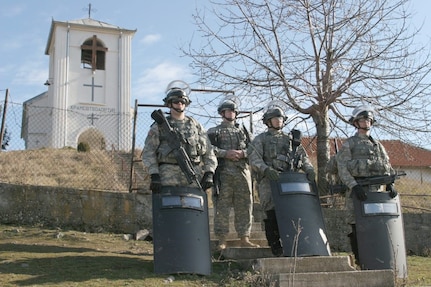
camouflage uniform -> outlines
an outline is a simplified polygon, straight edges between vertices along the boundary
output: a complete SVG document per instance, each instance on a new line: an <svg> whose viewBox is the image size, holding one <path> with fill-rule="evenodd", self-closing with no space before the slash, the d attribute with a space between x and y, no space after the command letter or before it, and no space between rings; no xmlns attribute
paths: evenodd
<svg viewBox="0 0 431 287"><path fill-rule="evenodd" d="M393 174L393 170L390 164L386 150L380 142L374 140L371 136L364 135L357 134L347 139L336 156L338 175L342 182L350 189L349 193L346 197L346 208L349 212L348 217L348 223L354 223L353 201L351 199L352 194L351 190L357 183L355 179L360 178ZM370 192L377 191L380 189L381 185L368 186Z"/></svg>
<svg viewBox="0 0 431 287"><path fill-rule="evenodd" d="M168 143L168 135L161 133L158 125L155 122L151 127L148 133L142 155L142 159L144 164L148 169L149 174L160 174L161 182L163 186L184 186L197 187L196 183L189 184L184 174L179 166L175 157ZM187 144L183 145L194 165L195 169L198 174L202 174L205 172L214 172L217 165L217 160L206 132L202 125L192 118L186 116L185 120L176 120L168 116L167 119L172 127L180 133Z"/></svg>
<svg viewBox="0 0 431 287"><path fill-rule="evenodd" d="M302 145L298 145L294 158L299 158L297 167L291 167L291 155L293 147L292 146L292 138L291 133L287 134L280 130L270 130L257 136L252 142L248 150L249 161L252 166L258 173L258 186L260 203L264 211L273 210L275 207L272 199L272 195L270 185L270 181L263 175L266 168L271 167L280 172L293 170L294 171L300 169L306 173L314 173L314 169L310 162L307 154Z"/></svg>
<svg viewBox="0 0 431 287"><path fill-rule="evenodd" d="M235 215L234 220L235 229L239 237L249 237L251 233L253 204L252 191L251 175L247 159L247 154L248 136L243 128L233 122L224 122L219 125L208 130L208 135L213 145L215 153L218 159L218 166L216 171L215 182L219 189L219 194L215 196L214 201L215 205L214 232L218 238L224 238L229 232L229 214L232 207ZM235 161L225 158L228 150L242 150L245 157Z"/></svg>

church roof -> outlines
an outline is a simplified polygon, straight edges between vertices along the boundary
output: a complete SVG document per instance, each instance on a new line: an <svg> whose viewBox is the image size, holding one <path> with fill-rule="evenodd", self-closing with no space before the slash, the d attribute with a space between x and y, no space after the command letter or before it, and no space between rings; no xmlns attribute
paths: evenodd
<svg viewBox="0 0 431 287"><path fill-rule="evenodd" d="M121 27L104 22L90 18L83 18L85 19L80 19L68 21L65 23L73 24L89 26L92 26L106 28L120 29L123 30Z"/></svg>
<svg viewBox="0 0 431 287"><path fill-rule="evenodd" d="M137 30L132 30L123 28L119 26L111 24L101 21L90 18L84 18L80 19L68 21L58 21L52 20L51 27L45 51L46 56L49 54L49 50L53 36L54 31L56 26L69 26L73 27L73 26L77 27L81 26L90 28L107 30L108 29L120 31L124 33L134 34Z"/></svg>

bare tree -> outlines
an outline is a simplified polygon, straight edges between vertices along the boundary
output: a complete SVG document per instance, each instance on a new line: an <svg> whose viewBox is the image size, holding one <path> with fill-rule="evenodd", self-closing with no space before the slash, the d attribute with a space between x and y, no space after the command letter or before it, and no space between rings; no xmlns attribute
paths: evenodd
<svg viewBox="0 0 431 287"><path fill-rule="evenodd" d="M191 58L194 66L199 68L200 77L206 81L205 85L238 91L247 103L266 102L273 99L283 100L295 112L313 121L317 140L317 154L318 178L321 193L326 193L327 182L325 175L325 168L330 155L329 136L345 131L353 107L367 103L373 106L379 114L377 119L379 132L405 140L414 138L423 141L429 132L430 116L429 104L430 100L426 92L430 85L426 80L431 66L428 48L417 45L414 40L421 28L410 27L411 14L407 10L408 0L239 0L226 0L221 2L212 1L212 11L196 11L195 19L202 46L196 49L196 41L182 52Z"/></svg>

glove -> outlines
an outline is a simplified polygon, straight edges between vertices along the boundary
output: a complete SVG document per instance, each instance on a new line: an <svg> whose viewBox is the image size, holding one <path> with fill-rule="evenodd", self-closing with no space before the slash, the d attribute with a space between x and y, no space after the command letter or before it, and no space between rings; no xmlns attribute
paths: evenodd
<svg viewBox="0 0 431 287"><path fill-rule="evenodd" d="M159 193L161 190L161 179L159 174L151 174L150 177L151 177L150 190L155 193Z"/></svg>
<svg viewBox="0 0 431 287"><path fill-rule="evenodd" d="M275 181L279 179L279 173L277 171L270 167L267 167L264 172L265 177L266 177L270 180Z"/></svg>
<svg viewBox="0 0 431 287"><path fill-rule="evenodd" d="M352 189L352 191L360 201L365 201L367 198L367 193L365 189L361 186L359 185L355 185Z"/></svg>
<svg viewBox="0 0 431 287"><path fill-rule="evenodd" d="M313 170L309 170L311 171L307 172L307 179L312 182L316 181L315 180L316 175L314 171Z"/></svg>
<svg viewBox="0 0 431 287"><path fill-rule="evenodd" d="M386 187L386 191L390 194L388 195L392 198L395 198L396 197L398 193L397 192L394 188L394 185L392 184L387 184Z"/></svg>
<svg viewBox="0 0 431 287"><path fill-rule="evenodd" d="M202 187L203 190L205 190L213 186L214 185L213 178L213 172L205 172L202 179L200 183Z"/></svg>

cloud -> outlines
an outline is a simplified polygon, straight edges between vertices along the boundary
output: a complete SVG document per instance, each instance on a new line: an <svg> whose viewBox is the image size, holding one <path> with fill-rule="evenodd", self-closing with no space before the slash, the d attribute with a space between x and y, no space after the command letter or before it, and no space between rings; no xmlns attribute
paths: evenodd
<svg viewBox="0 0 431 287"><path fill-rule="evenodd" d="M143 39L140 40L140 44L141 43L145 45L150 45L157 42L162 38L160 34L147 34L149 35L145 35Z"/></svg>
<svg viewBox="0 0 431 287"><path fill-rule="evenodd" d="M163 104L162 100L165 96L164 93L167 86L172 80L181 80L188 82L192 77L191 71L186 67L165 61L143 71L136 81L132 82L133 98L137 98L140 103L151 104Z"/></svg>

